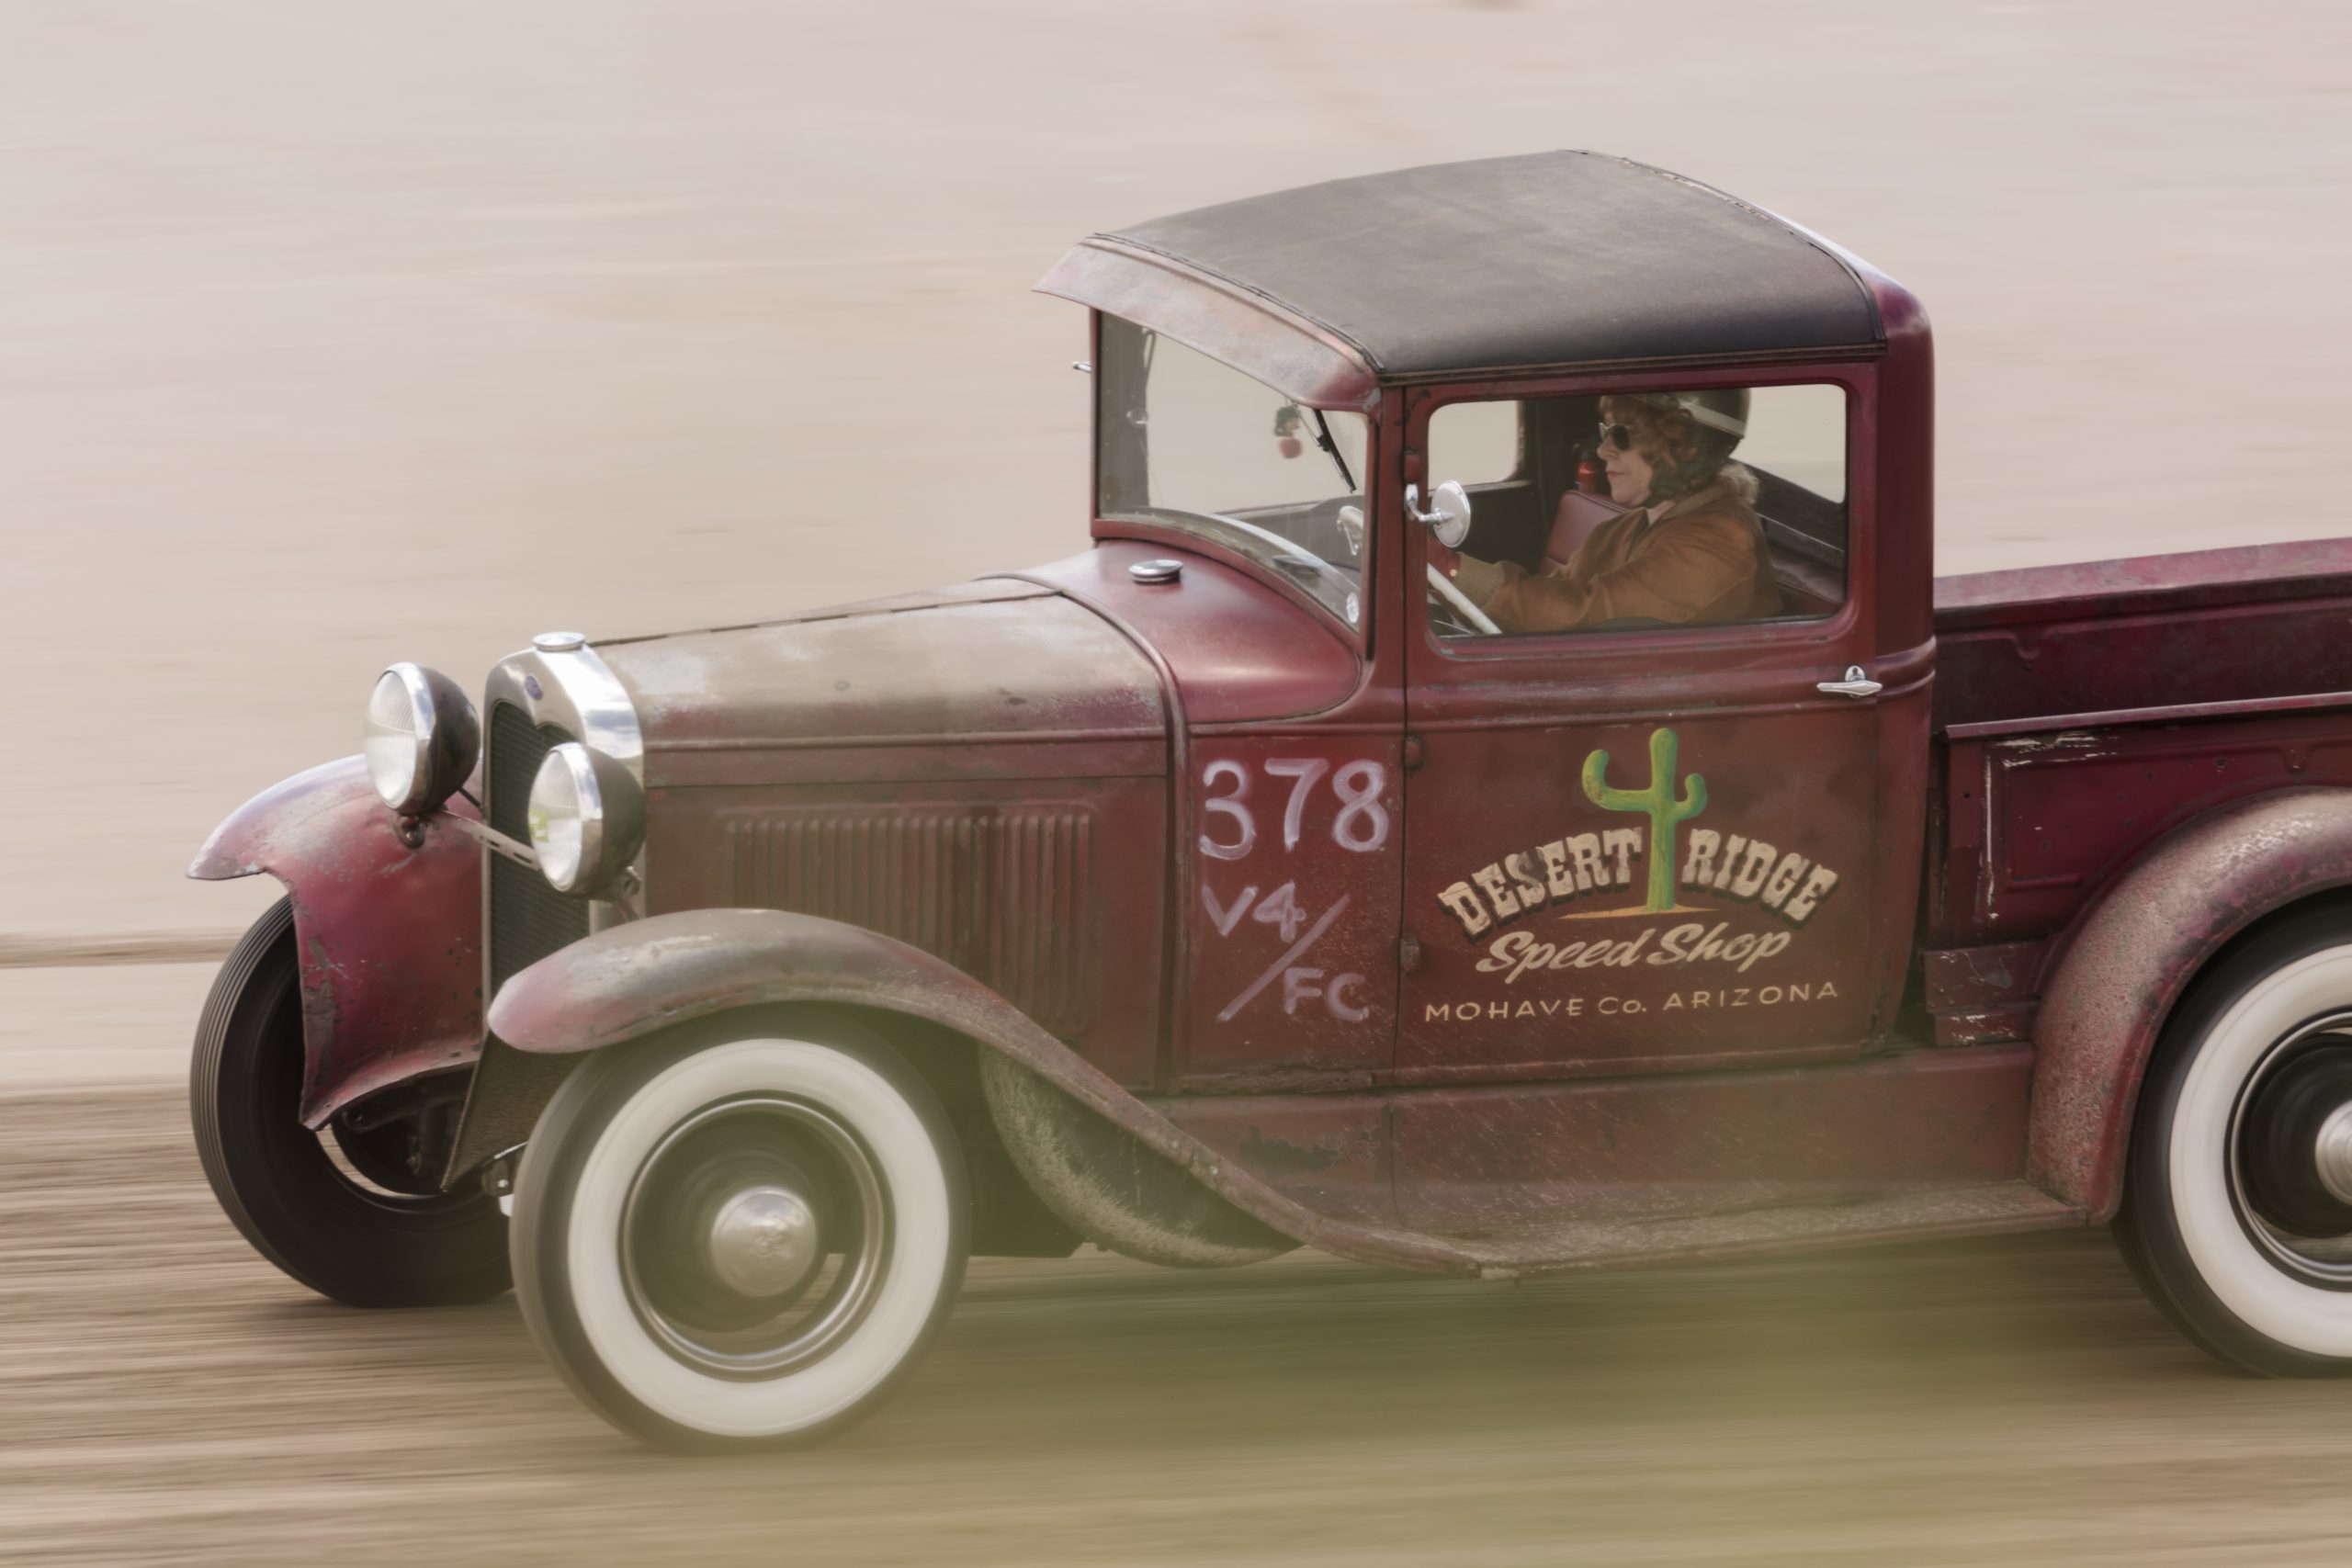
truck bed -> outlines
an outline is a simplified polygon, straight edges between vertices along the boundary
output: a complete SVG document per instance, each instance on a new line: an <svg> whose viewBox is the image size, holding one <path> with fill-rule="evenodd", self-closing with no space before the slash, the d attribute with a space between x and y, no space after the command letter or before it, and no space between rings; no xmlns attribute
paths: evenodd
<svg viewBox="0 0 2352 1568"><path fill-rule="evenodd" d="M2021 1037L2046 947L2100 886L2162 837L2198 816L2244 796L2305 784L2352 786L2352 539L2253 547L1944 578L1936 582L1937 666L1926 931L1928 1006L1944 1042Z"/></svg>
<svg viewBox="0 0 2352 1568"><path fill-rule="evenodd" d="M2212 704L2247 704L2352 689L2352 539L2268 545L1947 577L1935 583L1936 728L2039 718L2073 723L2073 716Z"/></svg>

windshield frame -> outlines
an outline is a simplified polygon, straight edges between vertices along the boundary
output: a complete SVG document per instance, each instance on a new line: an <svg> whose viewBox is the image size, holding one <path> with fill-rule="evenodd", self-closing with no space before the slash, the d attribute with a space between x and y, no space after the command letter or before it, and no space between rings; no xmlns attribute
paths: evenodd
<svg viewBox="0 0 2352 1568"><path fill-rule="evenodd" d="M1237 568L1314 612L1347 640L1369 653L1374 637L1377 477L1381 470L1384 414L1380 400L1329 403L1302 400L1176 335L1100 310L1093 312L1092 420L1090 474L1093 537L1138 539L1198 553ZM1145 502L1113 505L1114 494L1148 494L1148 441L1139 424L1135 440L1118 440L1119 426L1129 424L1128 412L1142 405L1148 360L1139 344L1157 336L1210 360L1306 415L1303 439L1315 447L1317 415L1347 415L1363 420L1362 460L1351 466L1355 491L1340 493L1339 469L1330 468L1334 494L1324 501L1273 504L1227 513L1198 512ZM1306 582L1279 569L1275 556L1257 553L1233 536L1253 536L1268 546L1294 547L1304 558L1313 551L1264 527L1258 513L1329 505L1335 501L1357 506L1363 514L1363 536L1353 558L1326 560L1325 566L1349 580L1344 596L1354 600L1358 613L1354 621ZM1302 458L1329 467L1333 459L1329 452L1308 451Z"/></svg>

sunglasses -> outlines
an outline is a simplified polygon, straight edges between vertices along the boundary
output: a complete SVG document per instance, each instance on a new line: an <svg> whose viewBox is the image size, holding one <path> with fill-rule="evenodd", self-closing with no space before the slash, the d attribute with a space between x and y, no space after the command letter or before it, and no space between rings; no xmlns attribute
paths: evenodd
<svg viewBox="0 0 2352 1568"><path fill-rule="evenodd" d="M1622 453L1631 451L1634 446L1633 434L1629 425L1622 423L1611 423L1604 422L1598 426L1601 449Z"/></svg>

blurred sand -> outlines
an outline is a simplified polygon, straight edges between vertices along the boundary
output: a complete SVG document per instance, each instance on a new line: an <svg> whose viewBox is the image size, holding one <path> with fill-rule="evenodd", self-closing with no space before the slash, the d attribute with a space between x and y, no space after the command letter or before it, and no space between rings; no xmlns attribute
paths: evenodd
<svg viewBox="0 0 2352 1568"><path fill-rule="evenodd" d="M127 1079L183 1080L187 1071L190 1042L218 964L204 963L122 966L0 968L0 1086L92 1083Z"/></svg>
<svg viewBox="0 0 2352 1568"><path fill-rule="evenodd" d="M1345 173L1565 144L1619 150L1713 181L1838 238L1913 285L1935 313L1942 355L1941 537L1947 570L2336 532L2352 316L2352 9L2327 2L2030 4L1530 4L808 5L18 0L0 14L0 934L239 928L271 893L178 880L204 832L255 788L353 747L367 682L391 658L422 659L466 681L540 628L657 629L951 581L1080 548L1086 507L1080 312L1026 290L1072 238L1143 216Z"/></svg>
<svg viewBox="0 0 2352 1568"><path fill-rule="evenodd" d="M2341 1385L2241 1380L2215 1369L2155 1317L2102 1235L2081 1233L1501 1286L1399 1279L1308 1255L1232 1273L1180 1274L1091 1254L1064 1263L981 1262L940 1345L896 1401L838 1444L806 1453L686 1461L636 1449L580 1407L537 1357L510 1297L473 1310L362 1314L309 1297L246 1248L204 1191L176 1094L115 1089L0 1099L0 1562L56 1565L757 1564L1329 1564L1367 1568L1580 1563L1777 1565L2342 1564L2352 1548L2342 1480L2352 1454Z"/></svg>

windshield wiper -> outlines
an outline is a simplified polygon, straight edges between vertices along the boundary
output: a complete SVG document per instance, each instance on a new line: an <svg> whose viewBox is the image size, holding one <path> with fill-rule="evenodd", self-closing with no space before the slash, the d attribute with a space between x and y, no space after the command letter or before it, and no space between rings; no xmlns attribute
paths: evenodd
<svg viewBox="0 0 2352 1568"><path fill-rule="evenodd" d="M1277 437L1291 438L1303 421L1304 413L1312 412L1316 428L1315 444L1331 458L1340 476L1346 491L1355 493L1356 485L1332 434L1324 412L1320 410L1302 411L1298 404L1286 402L1275 412L1274 430Z"/></svg>
<svg viewBox="0 0 2352 1568"><path fill-rule="evenodd" d="M1318 409L1312 411L1317 432L1317 443L1331 458L1337 468L1348 493L1353 494L1357 488L1332 435L1323 411Z"/></svg>

